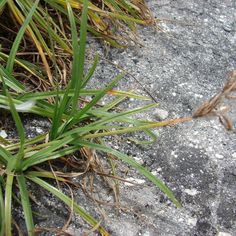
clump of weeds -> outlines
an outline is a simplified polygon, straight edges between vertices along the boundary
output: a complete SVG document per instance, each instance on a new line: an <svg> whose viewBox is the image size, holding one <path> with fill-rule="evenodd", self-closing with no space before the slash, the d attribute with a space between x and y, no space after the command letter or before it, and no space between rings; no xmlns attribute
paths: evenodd
<svg viewBox="0 0 236 236"><path fill-rule="evenodd" d="M114 178L114 185L118 178L115 173L113 162L118 159L134 168L146 177L163 191L178 208L180 204L171 191L163 182L131 158L107 145L104 138L139 131L143 131L152 136L151 128L168 125L168 122L154 122L130 119L130 116L148 109L153 108L157 104L151 104L131 110L117 112L114 108L126 98L130 97L138 99L146 99L134 93L115 90L113 88L126 74L118 74L104 89L94 90L85 89L86 84L91 78L99 61L96 55L92 65L87 74L84 74L85 48L87 29L87 19L89 15L89 2L84 0L81 21L79 47L76 23L71 3L67 2L66 8L71 30L73 58L71 76L66 88L60 88L59 81L55 81L55 90L40 92L27 92L27 88L14 77L13 68L15 63L21 64L29 71L35 71L31 63L27 63L16 58L17 52L25 32L32 23L32 19L37 13L39 0L37 0L32 6L15 39L8 56L4 58L5 62L0 68L0 78L2 86L0 98L0 105L2 110L9 110L12 115L18 135L18 141L14 142L1 137L0 154L1 175L0 180L0 235L10 235L14 232L13 225L12 209L15 201L20 202L23 209L28 235L36 235L35 226L31 207L30 194L28 187L28 182L33 182L49 192L62 201L89 224L94 227L103 235L109 235L105 228L70 197L64 194L62 190L51 184L50 180L73 186L72 178L84 174L88 170L100 170L101 174L105 174L99 166L94 157L94 153L105 153L111 169L109 178ZM49 132L30 139L26 138L25 132L19 113L30 113L50 119L51 125ZM108 94L114 98L102 107L98 105L100 100ZM78 160L82 154L86 159L86 164L83 173ZM62 165L69 162L72 172L63 172ZM49 168L51 160L56 163L57 167L55 171ZM54 57L53 62L55 68L57 68L57 62ZM15 194L15 189L19 189L20 195Z"/></svg>

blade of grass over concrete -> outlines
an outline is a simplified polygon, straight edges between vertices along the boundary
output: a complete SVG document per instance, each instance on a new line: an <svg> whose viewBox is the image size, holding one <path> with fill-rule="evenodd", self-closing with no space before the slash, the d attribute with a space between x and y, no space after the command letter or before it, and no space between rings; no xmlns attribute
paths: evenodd
<svg viewBox="0 0 236 236"><path fill-rule="evenodd" d="M72 199L67 196L59 190L41 179L37 177L29 176L26 177L30 179L30 180L36 183L40 186L48 191L65 203L67 206L71 207L72 203L73 205L73 210L78 214L89 224L94 227L95 226L98 224L98 221L97 221L90 215L80 206L76 203L72 201ZM98 229L102 236L109 236L109 233L101 226L100 225Z"/></svg>
<svg viewBox="0 0 236 236"><path fill-rule="evenodd" d="M167 195L172 202L178 207L181 207L181 205L179 201L177 200L172 192L162 181L152 174L146 169L141 165L136 162L135 160L128 156L118 151L107 146L102 145L84 141L80 140L79 143L84 146L87 147L97 150L103 151L103 152L111 154L115 156L124 162L132 166L157 186L163 193Z"/></svg>
<svg viewBox="0 0 236 236"><path fill-rule="evenodd" d="M94 73L98 63L99 59L99 58L98 54L96 54L92 65L88 73L84 79L82 83L81 89L82 88L84 88L90 80Z"/></svg>
<svg viewBox="0 0 236 236"><path fill-rule="evenodd" d="M16 176L20 191L21 202L23 207L24 215L25 220L28 234L28 236L34 236L34 227L33 216L31 208L31 206L29 198L29 193L27 189L26 180L23 174Z"/></svg>
<svg viewBox="0 0 236 236"><path fill-rule="evenodd" d="M22 95L17 96L17 99L21 101L36 100L45 100L48 98L56 97L58 96L62 97L64 95L65 91L63 90L57 90L59 91L51 90L53 91L41 92L37 92L31 93L33 92L28 92ZM150 100L150 98L148 97L136 94L137 93L123 91L117 90L108 90L106 93L106 94L123 98L131 98L143 100ZM82 89L80 92L81 97L84 96L91 96L95 95L95 96L102 92L102 89L96 89L98 90L90 89ZM73 91L75 90L69 90L68 95L69 97L73 97L75 92Z"/></svg>
<svg viewBox="0 0 236 236"><path fill-rule="evenodd" d="M3 179L1 175L0 180L0 235L4 235L4 229L5 221L4 217L5 219L4 212L4 197L2 189L3 186L4 188L2 180Z"/></svg>
<svg viewBox="0 0 236 236"><path fill-rule="evenodd" d="M13 119L14 119L18 134L20 138L20 147L16 157L12 158L13 159L8 160L7 166L7 170L11 172L12 171L20 168L22 157L23 159L24 153L24 147L25 137L24 128L18 113L17 112L11 96L6 87L5 82L3 78L0 73L0 75L3 86L3 90L7 97L8 98L9 106Z"/></svg>
<svg viewBox="0 0 236 236"><path fill-rule="evenodd" d="M73 60L72 70L71 85L71 89L74 89L75 92L72 100L72 104L71 115L75 115L74 114L78 108L78 99L80 95L80 91L82 86L83 80L84 63L85 59L86 40L87 30L87 24L88 4L88 0L84 0L83 3L83 7L81 23L80 32L80 47L78 44L78 37L77 32L76 25L72 9L69 3L67 1L68 16L70 21L72 37Z"/></svg>
<svg viewBox="0 0 236 236"><path fill-rule="evenodd" d="M5 235L10 236L12 235L12 200L12 188L14 177L14 172L8 172L7 175L6 183L5 188L5 207L4 205L5 212L4 216L5 222Z"/></svg>

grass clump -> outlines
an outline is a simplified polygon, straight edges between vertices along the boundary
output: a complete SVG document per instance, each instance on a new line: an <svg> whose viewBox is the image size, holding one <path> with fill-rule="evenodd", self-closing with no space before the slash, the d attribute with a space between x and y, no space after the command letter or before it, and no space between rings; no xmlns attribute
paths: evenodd
<svg viewBox="0 0 236 236"><path fill-rule="evenodd" d="M1 137L0 154L1 175L0 180L0 235L12 235L13 230L12 223L12 217L13 199L20 201L23 209L28 235L35 235L35 228L29 195L28 182L33 182L49 192L62 201L76 213L80 215L91 226L97 228L101 235L109 235L107 231L87 212L59 189L52 185L48 180L52 180L73 185L70 177L77 174L78 170L72 165L73 173L64 173L59 164L57 171L53 172L46 168L51 162L62 163L73 155L84 152L88 153L87 167L93 164L93 152L102 152L107 154L107 162L114 171L113 160L118 159L134 168L145 176L166 194L176 206L180 208L180 204L171 191L163 182L130 157L106 145L105 141L106 137L140 131L145 131L152 139L154 136L150 129L152 128L174 124L179 121L152 122L143 120L133 120L130 116L154 107L156 103L130 110L117 112L113 109L126 98L131 97L139 99L145 98L132 93L113 90L116 85L125 75L121 74L115 77L104 89L96 90L91 90L84 88L96 69L98 58L96 56L93 64L87 74L84 73L85 50L87 26L87 19L92 17L90 13L93 5L87 0L83 1L83 9L80 21L81 25L80 32L80 47L78 43L78 37L76 27L77 19L74 15L72 8L74 3L78 4L81 2L66 1L66 9L63 8L68 16L71 30L73 58L71 77L66 88L61 90L58 80L54 90L34 93L28 92L25 86L18 82L13 73L14 63L22 63L30 70L34 71L35 66L31 68L31 64L15 58L24 34L28 30L34 25L34 20L39 11L38 0L28 7L29 11L15 39L10 52L4 59L6 63L0 66L0 78L2 86L0 97L0 108L10 110L15 123L19 138L18 142L13 143ZM30 113L49 118L52 124L49 132L31 139L26 139L24 127L18 112ZM99 102L106 94L111 94L115 99L102 106L98 106ZM12 189L19 188L20 200ZM5 3L16 4L12 1L3 1L0 6L2 7ZM84 96L92 96L84 103ZM53 62L56 69L57 62L54 57ZM32 1L17 1L27 4ZM115 178L115 172L112 170L112 174ZM119 1L109 1L114 3ZM60 1L52 1L56 3Z"/></svg>
<svg viewBox="0 0 236 236"><path fill-rule="evenodd" d="M65 63L61 60L62 54L68 57L73 54L73 48L70 39L70 26L67 22L68 16L68 12L66 8L67 4L67 0L42 0L37 6L30 22L27 27L26 32L29 38L24 40L24 45L22 46L21 55L25 57L28 62L18 60L18 64L27 70L29 63L29 57L32 64L32 56L35 56L37 61L41 58L45 73L40 74L38 66L30 64L29 73L40 80L43 84L44 88L50 86L55 86L54 76L51 67L55 58L62 69ZM90 0L88 6L88 15L89 23L87 29L93 34L95 38L103 39L106 44L120 48L124 47L132 42L137 44L137 38L135 33L137 24L147 25L155 22L148 8L143 0L139 1L113 0ZM0 24L0 29L4 34L2 38L3 49L6 53L0 53L0 59L5 60L7 56L9 41L15 37L15 33L18 29L18 25L22 25L34 3L34 0L21 0L17 1L11 0L2 0L0 3L0 17L2 24ZM68 0L75 13L75 25L82 25L81 12L84 4L82 0ZM59 56L55 56L55 51L49 46L51 38L54 42L56 51ZM43 80L47 77L47 82Z"/></svg>

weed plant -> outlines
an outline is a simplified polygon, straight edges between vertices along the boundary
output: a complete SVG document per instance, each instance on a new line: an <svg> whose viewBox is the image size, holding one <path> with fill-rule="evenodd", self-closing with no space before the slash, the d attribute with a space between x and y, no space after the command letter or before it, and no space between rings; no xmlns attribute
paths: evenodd
<svg viewBox="0 0 236 236"><path fill-rule="evenodd" d="M107 231L88 213L70 197L65 194L61 189L55 187L49 180L73 185L71 177L81 175L74 167L73 172L65 173L61 168L54 172L42 167L49 165L52 160L59 163L69 159L73 155L78 157L78 151L87 153L87 166L92 166L94 152L106 154L107 162L111 168L111 174L114 178L114 185L117 181L114 166L114 160L120 160L137 170L163 191L176 206L180 208L180 204L171 191L164 183L132 158L108 146L105 141L106 137L125 134L133 132L143 131L153 139L154 135L150 129L176 123L176 121L152 122L148 121L131 119L131 115L153 108L157 104L151 104L135 109L117 112L114 108L127 97L146 99L134 93L119 91L113 89L116 85L125 75L121 74L117 76L103 89L96 90L86 89L86 84L91 78L98 62L97 55L90 69L86 75L84 69L86 37L87 29L87 18L91 16L91 3L83 0L83 9L81 19L80 38L78 46L78 39L76 23L77 19L74 15L72 8L74 2L68 0L63 10L69 18L72 40L73 62L71 76L67 88L61 89L57 83L54 90L43 92L27 92L27 88L14 77L13 68L16 63L23 63L15 57L24 34L29 26L33 27L34 22L40 11L38 5L40 0L36 0L32 5L28 5L32 1L18 1L27 5L30 11L25 19L21 19L22 25L14 41L9 55L5 57L6 63L0 66L0 78L2 86L0 97L0 108L11 111L19 138L18 142L13 143L1 137L0 144L0 166L1 170L0 183L0 235L12 236L13 230L12 210L15 198L22 206L28 235L35 235L35 226L31 207L30 194L28 187L28 182L32 182L46 190L62 201L89 224L97 229L101 235L109 235ZM51 119L51 128L49 132L30 139L26 138L25 131L20 117L19 112L30 113ZM107 94L113 95L113 100L102 106L98 106L99 101ZM0 7L5 3L16 4L12 1L1 1ZM15 189L19 190L21 199L18 199ZM31 71L31 64L27 63L27 68ZM92 97L85 102L85 97ZM56 3L60 1L45 1ZM57 61L53 60L56 68ZM109 1L114 3L119 1Z"/></svg>

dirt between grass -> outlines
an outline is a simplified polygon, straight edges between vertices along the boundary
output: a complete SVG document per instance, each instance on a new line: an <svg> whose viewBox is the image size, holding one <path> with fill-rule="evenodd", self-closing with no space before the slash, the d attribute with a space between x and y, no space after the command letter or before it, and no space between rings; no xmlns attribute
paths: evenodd
<svg viewBox="0 0 236 236"><path fill-rule="evenodd" d="M122 137L115 141L108 141L115 147L132 156L159 177L163 179L182 203L183 207L179 210L154 186L133 170L121 165L119 169L124 178L132 181L136 180L141 185L131 186L125 182L120 185L120 209L116 210L115 206L98 205L82 193L81 189L77 190L74 198L89 212L98 218L106 218L102 223L113 236L202 236L231 236L236 235L236 131L236 109L235 100L230 99L220 107L232 106L228 114L231 118L233 130L228 132L216 117L204 118L172 127L157 129L158 139L154 145L142 146L136 145ZM174 0L149 0L148 4L157 18L163 19L161 26L164 32L156 31L151 28L140 28L140 37L143 47L136 46L125 50L111 49L100 45L97 41L90 39L88 47L90 56L96 51L115 63L126 69L137 78L129 76L119 84L120 88L132 89L151 94L152 98L159 103L158 109L147 112L140 117L151 119L173 118L191 115L200 105L222 89L227 79L228 73L236 68L236 8L234 0L208 0L190 1ZM36 206L41 215L38 219L38 227L62 227L67 219L66 210L62 204L43 192L38 191L36 196L42 204L40 208ZM111 79L118 70L103 59L96 73L95 73L93 85L101 86ZM79 217L74 216L67 232L73 235L82 235L90 230ZM96 193L92 196L107 202L112 202L112 198L103 181L94 179ZM45 125L44 121L26 123L28 130L44 129ZM128 107L132 106L131 101L127 101L123 106ZM39 235L54 235L52 231ZM140 102L134 102L133 105L140 105ZM97 235L94 231L90 235Z"/></svg>

